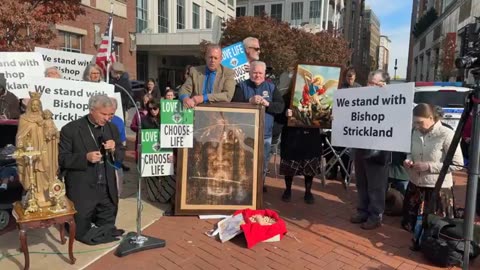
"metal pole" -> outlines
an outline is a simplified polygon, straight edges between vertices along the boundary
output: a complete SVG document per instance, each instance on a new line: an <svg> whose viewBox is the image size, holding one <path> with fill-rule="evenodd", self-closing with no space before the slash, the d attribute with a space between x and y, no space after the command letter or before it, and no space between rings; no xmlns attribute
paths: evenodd
<svg viewBox="0 0 480 270"><path fill-rule="evenodd" d="M114 86L119 88L125 93L126 93L129 99L134 105L135 111L136 113L139 126L136 134L139 139L137 146L137 171L139 174L137 196L137 216L136 220L137 224L136 223L137 231L137 236L140 236L141 232L141 213L142 209L141 192L141 184L142 180L141 175L142 170L141 155L141 117L140 112L133 98L124 87L118 84L114 84Z"/></svg>
<svg viewBox="0 0 480 270"><path fill-rule="evenodd" d="M141 198L141 185L142 179L141 174L143 170L142 166L141 157L142 152L141 151L141 115L139 109L130 93L123 87L118 84L113 84L117 87L123 91L127 95L129 99L133 104L137 115L137 119L139 124L137 135L139 139L137 146L137 168L139 175L138 180L137 201L137 205L136 232L128 233L126 237L122 241L116 250L115 255L121 257L137 252L149 249L165 247L165 240L152 237L146 237L141 234L141 213L143 210L143 206Z"/></svg>
<svg viewBox="0 0 480 270"><path fill-rule="evenodd" d="M466 270L469 268L469 259L471 243L473 240L473 234L475 214L477 194L479 174L480 156L480 123L479 110L480 108L478 103L480 98L480 73L475 76L475 86L471 100L473 108L472 107L473 119L473 125L471 137L471 142L469 152L469 159L466 201L465 206L464 232L465 245L463 259L463 269Z"/></svg>

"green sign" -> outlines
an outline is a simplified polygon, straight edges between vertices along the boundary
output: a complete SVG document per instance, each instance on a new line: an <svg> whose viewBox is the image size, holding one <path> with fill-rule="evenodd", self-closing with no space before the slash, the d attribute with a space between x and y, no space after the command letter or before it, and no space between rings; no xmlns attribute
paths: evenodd
<svg viewBox="0 0 480 270"><path fill-rule="evenodd" d="M158 129L146 129L142 130L141 137L141 148L142 152L141 157L141 173L142 177L164 176L173 174L173 152L170 150L162 149L160 143L160 135Z"/></svg>
<svg viewBox="0 0 480 270"><path fill-rule="evenodd" d="M169 100L163 99L161 102L161 124L160 128L161 136L161 148L189 148L193 147L193 129L194 113L193 109L184 109L180 100Z"/></svg>

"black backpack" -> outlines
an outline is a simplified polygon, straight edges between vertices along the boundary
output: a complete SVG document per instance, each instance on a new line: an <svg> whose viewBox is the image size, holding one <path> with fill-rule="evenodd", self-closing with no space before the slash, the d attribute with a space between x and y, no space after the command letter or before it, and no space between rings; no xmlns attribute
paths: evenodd
<svg viewBox="0 0 480 270"><path fill-rule="evenodd" d="M462 266L463 262L463 257L465 246L465 242L463 238L463 219L451 219L441 218L433 215L429 215L428 227L423 232L420 244L420 249L427 259L436 265L441 267ZM469 257L472 259L478 256L480 249L479 245L474 241L469 243L471 244Z"/></svg>

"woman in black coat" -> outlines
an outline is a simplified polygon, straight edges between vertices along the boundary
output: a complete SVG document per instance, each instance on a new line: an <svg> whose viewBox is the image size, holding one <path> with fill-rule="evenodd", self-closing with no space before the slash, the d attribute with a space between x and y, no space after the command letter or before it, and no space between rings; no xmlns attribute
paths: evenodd
<svg viewBox="0 0 480 270"><path fill-rule="evenodd" d="M147 115L145 115L142 119L142 129L159 129L160 127L160 108L159 103L160 102L155 99L153 99L148 102L146 107L147 109Z"/></svg>
<svg viewBox="0 0 480 270"><path fill-rule="evenodd" d="M282 196L282 201L289 202L291 199L291 189L294 175L303 175L305 182L305 190L304 201L308 204L314 204L314 198L311 192L313 178L321 173L322 145L322 140L319 128L312 128L290 127L286 125L287 120L292 114L291 109L286 109L282 117L284 124L281 136L281 154L280 173L285 175L285 182L286 188ZM290 104L290 99L291 93L287 92L284 96L285 104ZM282 119L278 119L281 123Z"/></svg>

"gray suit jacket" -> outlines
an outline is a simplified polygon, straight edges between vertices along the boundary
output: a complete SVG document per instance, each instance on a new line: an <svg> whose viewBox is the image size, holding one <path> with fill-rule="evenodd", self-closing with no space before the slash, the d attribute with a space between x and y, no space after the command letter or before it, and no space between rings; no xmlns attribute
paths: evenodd
<svg viewBox="0 0 480 270"><path fill-rule="evenodd" d="M220 64L220 68L216 70L216 75L213 87L213 91L211 94L207 94L209 102L230 102L234 94L235 90L235 86L234 71L221 65ZM190 74L185 82L182 86L179 91L179 96L186 95L190 97L203 94L203 86L206 74L206 66L204 65L202 66L198 66L190 68L189 74Z"/></svg>

